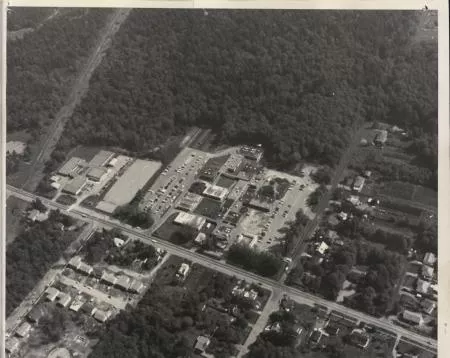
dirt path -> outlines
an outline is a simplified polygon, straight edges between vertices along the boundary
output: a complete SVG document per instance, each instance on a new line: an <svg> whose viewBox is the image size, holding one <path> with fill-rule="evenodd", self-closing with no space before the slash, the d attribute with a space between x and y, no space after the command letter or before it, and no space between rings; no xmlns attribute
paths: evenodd
<svg viewBox="0 0 450 358"><path fill-rule="evenodd" d="M48 130L48 132L42 144L41 149L37 156L33 160L29 168L28 178L23 187L30 191L34 191L43 176L44 164L49 158L63 132L65 124L71 117L76 107L88 90L90 78L97 67L101 62L105 51L109 48L112 39L128 16L131 10L129 9L119 9L114 12L101 34L99 38L98 42L83 68L76 79L74 83L71 91L65 102L64 106L58 111L52 124Z"/></svg>

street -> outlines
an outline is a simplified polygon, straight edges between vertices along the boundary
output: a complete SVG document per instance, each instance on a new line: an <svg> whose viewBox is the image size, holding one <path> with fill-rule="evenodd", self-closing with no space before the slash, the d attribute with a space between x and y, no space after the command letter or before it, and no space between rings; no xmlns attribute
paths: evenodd
<svg viewBox="0 0 450 358"><path fill-rule="evenodd" d="M116 228L122 231L133 239L137 239L152 245L152 240L156 241L156 246L166 250L169 254L173 254L231 276L261 285L262 287L273 291L280 290L288 294L291 298L299 303L311 305L318 304L325 306L330 310L345 312L346 315L368 324L382 328L396 333L426 347L437 350L437 342L431 338L423 336L389 322L343 306L337 303L329 301L292 287L287 286L280 282L251 273L221 261L216 260L188 250L173 244L167 241L157 240L137 230L131 228L127 225L108 219L101 219L96 216L75 210L68 212L65 206L8 185L7 192L12 195L29 202L34 200L39 197L43 203L51 208L60 210L65 214L73 217L79 220L95 222L97 227L112 228Z"/></svg>

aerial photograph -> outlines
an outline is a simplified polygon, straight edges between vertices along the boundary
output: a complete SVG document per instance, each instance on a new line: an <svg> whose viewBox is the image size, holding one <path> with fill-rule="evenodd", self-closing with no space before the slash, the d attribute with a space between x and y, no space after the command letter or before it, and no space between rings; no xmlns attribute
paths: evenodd
<svg viewBox="0 0 450 358"><path fill-rule="evenodd" d="M7 106L6 297L6 357L17 358L436 358L438 321L438 250L437 227L438 153L438 12L434 10L294 10L158 9L10 7L7 16Z"/></svg>

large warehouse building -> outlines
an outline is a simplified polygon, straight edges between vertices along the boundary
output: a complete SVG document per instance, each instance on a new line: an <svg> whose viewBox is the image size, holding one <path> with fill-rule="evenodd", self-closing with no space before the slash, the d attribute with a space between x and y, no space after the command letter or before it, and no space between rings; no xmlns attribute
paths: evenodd
<svg viewBox="0 0 450 358"><path fill-rule="evenodd" d="M206 219L203 217L184 212L180 212L174 220L174 223L192 228L200 231L206 222Z"/></svg>
<svg viewBox="0 0 450 358"><path fill-rule="evenodd" d="M93 157L89 163L90 168L91 167L101 167L106 165L114 156L114 152L109 151L101 150Z"/></svg>
<svg viewBox="0 0 450 358"><path fill-rule="evenodd" d="M76 177L68 183L63 187L62 192L73 195L78 195L84 187L86 184L86 178L82 176L77 176L79 177Z"/></svg>

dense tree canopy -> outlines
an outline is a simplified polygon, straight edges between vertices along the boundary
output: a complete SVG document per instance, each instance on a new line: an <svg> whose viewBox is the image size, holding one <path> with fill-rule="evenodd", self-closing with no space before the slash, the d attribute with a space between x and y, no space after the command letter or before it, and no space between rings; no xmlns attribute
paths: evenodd
<svg viewBox="0 0 450 358"><path fill-rule="evenodd" d="M334 165L348 141L352 128L364 121L380 120L407 127L413 136L421 139L415 150L424 159L434 155L431 145L437 134L437 57L436 44L422 43L411 45L411 39L417 27L417 12L371 12L237 11L213 10L205 17L202 11L147 10L133 12L114 40L111 51L95 74L90 85L90 95L86 96L67 127L59 148L63 153L74 143L117 145L134 151L143 152L163 141L170 135L182 133L188 126L197 125L214 128L220 141L230 143L262 143L270 164L280 167L286 167L302 159Z"/></svg>

